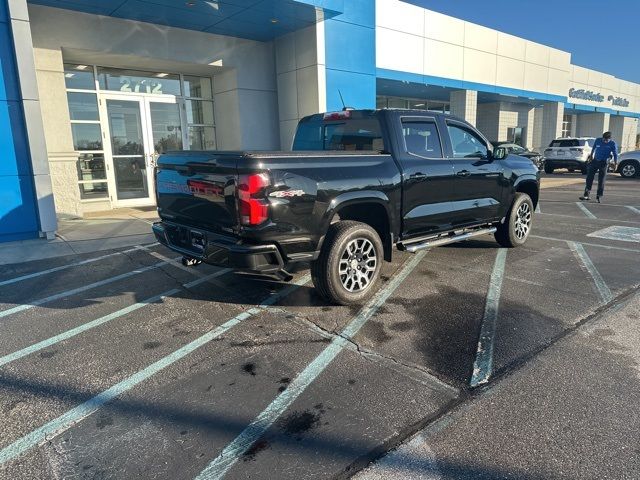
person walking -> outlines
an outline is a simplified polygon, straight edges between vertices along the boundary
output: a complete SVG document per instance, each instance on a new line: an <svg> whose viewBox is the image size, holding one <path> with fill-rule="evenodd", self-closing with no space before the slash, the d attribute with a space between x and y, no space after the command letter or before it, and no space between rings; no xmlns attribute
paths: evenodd
<svg viewBox="0 0 640 480"><path fill-rule="evenodd" d="M603 198L605 181L610 157L613 155L615 161L617 162L617 148L615 143L611 138L611 132L603 132L602 138L596 139L590 156L591 160L588 166L588 170L584 195L580 197L580 200L590 201L590 193L596 172L598 172L598 183L596 200L600 203L600 199Z"/></svg>

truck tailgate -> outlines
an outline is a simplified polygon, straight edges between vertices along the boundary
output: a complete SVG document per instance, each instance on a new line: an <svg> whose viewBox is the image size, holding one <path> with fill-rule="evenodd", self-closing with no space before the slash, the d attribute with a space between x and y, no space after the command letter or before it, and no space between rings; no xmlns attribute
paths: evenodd
<svg viewBox="0 0 640 480"><path fill-rule="evenodd" d="M215 232L231 232L238 224L238 217L235 194L235 184L237 177L237 163L242 156L242 152L178 152L165 154L159 157L156 173L156 191L158 211L161 218L177 223L206 229Z"/></svg>

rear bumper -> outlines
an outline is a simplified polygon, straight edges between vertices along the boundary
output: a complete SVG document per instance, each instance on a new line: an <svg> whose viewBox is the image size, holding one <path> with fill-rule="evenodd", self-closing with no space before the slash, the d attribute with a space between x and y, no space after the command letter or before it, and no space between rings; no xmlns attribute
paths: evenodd
<svg viewBox="0 0 640 480"><path fill-rule="evenodd" d="M278 249L275 244L252 245L244 244L236 238L226 236L203 230L163 221L152 224L152 228L158 242L187 257L196 259L208 264L256 274L274 274L284 268L284 262Z"/></svg>
<svg viewBox="0 0 640 480"><path fill-rule="evenodd" d="M571 159L545 158L545 165L551 166L554 168L571 168L580 169L586 166L587 164L586 162L581 160L575 159Z"/></svg>

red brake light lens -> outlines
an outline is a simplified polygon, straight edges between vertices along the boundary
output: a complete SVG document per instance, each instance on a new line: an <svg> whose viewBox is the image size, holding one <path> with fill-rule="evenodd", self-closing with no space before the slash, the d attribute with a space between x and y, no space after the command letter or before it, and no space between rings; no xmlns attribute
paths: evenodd
<svg viewBox="0 0 640 480"><path fill-rule="evenodd" d="M239 177L238 189L240 224L248 226L256 226L265 222L268 218L268 203L265 198L265 188L270 184L268 175L264 173L259 174L243 175Z"/></svg>
<svg viewBox="0 0 640 480"><path fill-rule="evenodd" d="M343 111L335 112L330 112L324 113L323 118L323 120L337 120L350 119L351 117L351 111L347 110Z"/></svg>

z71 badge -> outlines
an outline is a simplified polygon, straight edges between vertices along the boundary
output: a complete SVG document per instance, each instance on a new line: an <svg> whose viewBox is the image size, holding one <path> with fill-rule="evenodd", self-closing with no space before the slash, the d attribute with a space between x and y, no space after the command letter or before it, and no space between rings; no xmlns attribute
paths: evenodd
<svg viewBox="0 0 640 480"><path fill-rule="evenodd" d="M276 191L272 192L269 196L271 197L282 198L288 198L300 196L302 196L306 193L302 190L282 190L280 191Z"/></svg>

